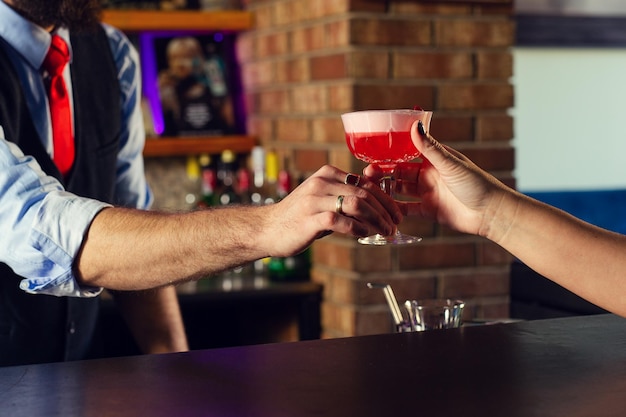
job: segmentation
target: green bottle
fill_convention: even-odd
[[[201,190],[201,198],[198,203],[198,207],[212,207],[217,205],[217,198],[215,193],[217,185],[217,178],[216,173],[211,163],[210,155],[204,154],[200,156],[199,160],[201,168],[202,183]]]

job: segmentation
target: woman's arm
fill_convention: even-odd
[[[534,270],[591,302],[618,314],[626,316],[626,236],[605,230],[584,222],[558,209],[530,198],[506,186],[457,151],[439,143],[416,123],[411,131],[414,144],[421,151],[424,162],[420,164],[410,164],[400,167],[396,173],[401,192],[421,197],[421,203],[399,203],[403,212],[441,223],[461,232],[483,236],[500,245]],[[363,172],[374,180],[380,175],[379,169],[369,165]]]

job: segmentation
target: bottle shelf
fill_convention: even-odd
[[[253,28],[253,20],[252,13],[238,10],[210,11],[168,11],[146,10],[122,10],[106,9],[103,13],[103,21],[124,31],[150,31],[183,30],[187,31],[202,30],[244,31]]]
[[[178,156],[195,155],[203,153],[214,154],[220,153],[227,148],[237,153],[249,153],[256,144],[256,140],[254,137],[245,135],[233,135],[231,136],[199,137],[188,138],[184,137],[147,139],[143,153],[145,157],[161,157]]]

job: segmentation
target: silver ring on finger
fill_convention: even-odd
[[[345,178],[344,183],[344,184],[351,185],[358,187],[359,184],[361,179],[361,176],[356,174],[348,173]]]
[[[337,198],[335,208],[336,213],[343,215],[344,213],[342,209],[343,199],[344,201],[344,197],[343,195],[339,195]]]

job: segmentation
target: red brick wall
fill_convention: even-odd
[[[435,111],[430,130],[435,137],[460,149],[480,165],[513,186],[514,150],[511,144],[513,121],[507,111],[513,106],[512,59],[510,48],[514,41],[511,0],[472,1],[468,0],[411,1],[321,0],[248,0],[245,7],[255,14],[256,29],[242,35],[237,44],[249,117],[248,131],[258,136],[261,143],[288,157],[296,174],[306,176],[326,162],[357,173],[364,166],[347,151],[339,114],[347,111],[380,108],[411,108],[416,104]],[[365,282],[382,281],[390,283],[399,299],[440,297],[463,298],[467,303],[466,318],[508,316],[509,272],[510,256],[496,246],[480,238],[458,234],[434,224],[406,219],[400,229],[426,238],[419,245],[408,247],[366,247],[345,236],[334,235],[317,242],[313,249],[313,279],[325,284],[325,298],[322,310],[324,338],[387,332],[390,328],[390,317],[382,292],[366,289]]]

